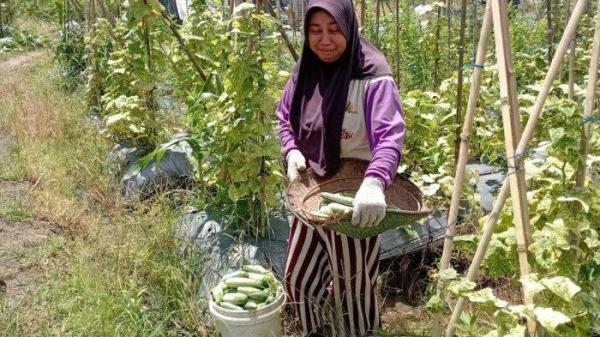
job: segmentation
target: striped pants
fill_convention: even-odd
[[[354,239],[332,231],[307,225],[295,218],[289,234],[285,278],[286,291],[289,299],[300,320],[304,334],[317,331],[322,325],[326,313],[324,307],[331,302],[326,299],[333,299],[336,328],[342,336],[363,336],[372,334],[380,325],[380,320],[377,299],[374,289],[378,273],[380,244],[378,236],[365,239]]]

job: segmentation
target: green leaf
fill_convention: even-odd
[[[469,300],[470,302],[475,303],[492,303],[499,308],[505,308],[508,304],[506,301],[499,299],[493,294],[492,289],[488,288],[485,288],[480,290],[472,292],[466,293],[465,295]]]
[[[245,17],[249,15],[254,9],[255,8],[254,4],[247,2],[242,2],[242,3],[234,8],[233,13],[233,17],[236,18]]]
[[[508,331],[508,333],[503,335],[503,337],[521,337],[525,336],[526,327],[522,325],[516,325]]]
[[[443,311],[446,307],[446,305],[439,295],[434,295],[430,297],[425,306],[425,308],[429,311],[433,313],[439,313]]]
[[[445,288],[449,291],[455,294],[460,295],[468,291],[472,290],[476,287],[475,283],[464,278],[460,278],[460,279],[450,281]]]
[[[528,297],[532,298],[537,294],[542,291],[546,288],[539,282],[537,278],[537,274],[533,273],[525,277],[521,278],[520,281],[522,284]]]
[[[457,242],[476,242],[478,238],[477,237],[476,235],[472,234],[466,234],[468,235],[463,235],[455,236],[454,240],[455,244]]]
[[[581,291],[581,288],[570,279],[568,277],[560,276],[555,277],[542,279],[541,282],[545,287],[564,300],[570,303],[572,299],[577,293]]]
[[[533,311],[537,321],[546,329],[553,331],[561,324],[567,323],[572,320],[561,312],[550,308],[536,307]]]
[[[449,281],[457,278],[458,277],[458,273],[453,268],[449,268],[439,272],[435,275],[435,279],[436,278],[441,282]]]
[[[573,201],[577,202],[582,206],[582,210],[586,213],[589,213],[590,206],[585,202],[579,198],[572,196],[561,196],[557,198],[557,201],[562,202],[573,202]]]
[[[435,183],[433,184],[427,185],[425,186],[421,189],[424,195],[427,196],[431,196],[436,194],[436,193],[440,188],[441,187],[440,184]]]

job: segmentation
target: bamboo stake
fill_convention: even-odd
[[[461,9],[461,16],[460,35],[459,50],[458,73],[458,81],[456,101],[456,121],[458,126],[455,132],[455,152],[454,160],[455,166],[459,158],[460,137],[460,126],[462,123],[462,103],[464,79],[463,80],[464,69],[463,71],[464,63],[464,58],[465,32],[467,9],[467,5],[466,0],[462,0]]]
[[[574,94],[575,72],[575,68],[576,64],[575,60],[576,52],[576,36],[573,37],[571,41],[571,46],[569,58],[568,86],[568,98],[572,101],[574,98]],[[569,17],[571,14],[571,5],[570,0],[567,6],[567,11],[570,13],[566,16]]]
[[[515,158],[515,149],[520,137],[520,129],[516,88],[516,80],[513,67],[511,42],[509,33],[508,18],[506,11],[506,2],[502,0],[492,2],[492,15],[494,22],[494,31],[498,62],[498,71],[500,82],[501,107],[503,120],[506,154],[508,163],[508,180],[510,184],[516,233],[517,247],[521,277],[528,277],[530,272],[527,253],[528,240],[526,234],[529,221],[527,206],[526,191],[527,187],[525,183],[523,162]],[[525,305],[533,304],[533,300],[530,296],[528,290],[524,284],[523,289],[523,301]],[[527,324],[530,336],[535,336],[535,322],[529,318]]]
[[[486,223],[475,255],[468,270],[466,278],[471,281],[475,281],[478,275],[480,265],[481,265],[495,229],[495,225],[497,222],[501,213],[504,203],[494,203],[493,208]],[[463,311],[466,301],[464,297],[459,297],[452,312],[452,315],[444,337],[450,337],[454,336],[456,325]],[[510,191],[509,184],[503,184],[497,197],[499,199],[505,200],[508,196]]]
[[[538,96],[536,101],[531,110],[531,114],[525,127],[517,148],[516,157],[522,157],[528,144],[532,137],[538,120],[540,116],[545,103],[546,98],[552,86],[554,79],[560,69],[561,61],[565,54],[569,46],[570,41],[575,33],[576,28],[585,10],[588,0],[578,0],[572,16],[569,21],[557,48],[544,81],[544,85]]]
[[[540,115],[553,81],[559,70],[560,61],[564,56],[568,47],[568,44],[574,33],[577,25],[586,8],[587,0],[578,0],[573,13],[568,23],[553,59],[549,70],[546,76],[543,89],[539,94],[518,146],[515,152],[521,154],[529,141]],[[489,243],[495,230],[499,215],[509,194],[509,185],[508,180],[505,180],[493,205],[493,210],[485,224],[483,229],[483,233],[472,262],[468,270],[467,279],[471,281],[475,281],[482,261],[489,246]],[[455,306],[449,327],[446,336],[449,337],[453,335],[454,324],[457,322],[463,310],[465,301],[464,298],[459,298]]]
[[[597,81],[598,71],[598,64],[600,56],[600,2],[599,0],[596,22],[593,46],[592,47],[592,55],[590,63],[588,79],[584,111],[584,121],[587,121],[592,116],[595,98],[595,86]],[[576,187],[584,187],[586,174],[586,163],[589,150],[589,140],[591,133],[591,125],[588,121],[583,124],[580,145],[580,150],[581,156],[578,168],[576,182]]]
[[[477,47],[478,43],[477,38],[478,25],[477,14],[477,5],[478,1],[476,0],[472,2],[472,29],[473,49],[473,59],[475,59],[477,52]]]
[[[366,0],[361,0],[360,3],[360,22],[361,26],[363,26],[365,25],[366,11]]]
[[[464,177],[469,154],[470,139],[481,86],[481,79],[490,35],[492,28],[492,20],[491,13],[492,9],[491,2],[488,1],[486,5],[480,35],[470,89],[469,98],[461,139],[460,150],[456,167],[455,180],[448,217],[444,246],[443,252],[440,265],[440,271],[447,269],[450,263],[450,259],[453,248],[453,239],[456,229],[456,221],[460,204],[460,200],[464,185]],[[433,336],[436,337],[440,336],[440,328],[441,314],[434,315]]]

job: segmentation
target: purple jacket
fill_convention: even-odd
[[[364,176],[380,178],[386,187],[390,185],[395,176],[400,161],[405,131],[404,115],[397,87],[394,81],[390,79],[377,81],[366,86],[364,98],[364,108],[366,129],[368,137],[368,142],[372,157],[370,164]],[[288,152],[293,149],[303,150],[298,147],[289,120],[289,111],[292,95],[291,78],[285,87],[277,109],[280,127],[279,132],[282,149],[282,153],[285,159]],[[350,96],[347,100],[353,100]]]

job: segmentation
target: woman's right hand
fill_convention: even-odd
[[[299,175],[300,171],[304,171],[306,168],[306,159],[298,149],[293,149],[288,152],[286,159],[288,164],[287,169],[287,176],[290,181],[294,179]]]

